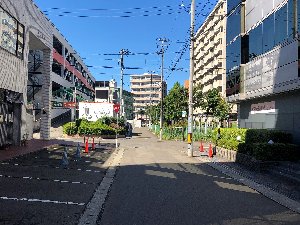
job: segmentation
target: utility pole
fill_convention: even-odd
[[[120,115],[123,116],[124,116],[124,107],[123,94],[124,72],[124,55],[128,55],[129,53],[129,51],[124,49],[121,49],[120,54],[121,58],[120,59],[121,75],[121,79],[120,92],[120,113],[121,111]]]
[[[159,38],[158,41],[161,42],[161,48],[160,52],[158,52],[159,55],[160,53],[162,58],[161,65],[161,97],[160,114],[160,141],[162,140],[162,136],[163,122],[163,108],[164,90],[163,80],[164,74],[164,56],[165,48],[164,50],[165,44],[169,41],[165,38]]]
[[[190,37],[190,67],[189,86],[189,102],[188,106],[189,110],[188,119],[188,141],[187,139],[188,145],[188,155],[189,157],[193,157],[193,137],[192,139],[193,133],[193,85],[194,65],[194,39],[195,13],[195,0],[192,0],[191,7],[191,18]]]

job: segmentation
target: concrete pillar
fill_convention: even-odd
[[[16,145],[20,145],[20,142],[22,138],[21,135],[21,126],[22,106],[21,108],[22,104],[20,103],[14,103],[13,106],[13,138],[12,136],[13,143],[11,144]]]
[[[40,138],[48,141],[50,138],[51,116],[51,108],[52,90],[51,71],[53,59],[52,54],[52,50],[48,49],[44,49],[46,50],[43,50],[43,66],[42,70],[43,70],[42,93],[42,104],[41,119]]]

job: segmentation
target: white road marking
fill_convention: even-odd
[[[4,200],[19,201],[37,202],[46,203],[61,204],[70,205],[74,205],[83,206],[86,204],[84,203],[68,202],[61,201],[45,200],[39,199],[17,198],[12,197],[0,196],[0,200]]]

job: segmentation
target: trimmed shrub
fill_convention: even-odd
[[[246,154],[252,156],[258,160],[267,161],[295,161],[300,160],[300,151],[299,146],[291,144],[277,143],[272,144],[264,143],[260,143],[246,144],[244,143],[239,145],[238,149],[238,153],[241,153]]]
[[[292,135],[288,133],[281,131],[276,130],[258,129],[249,129],[248,131],[247,129],[245,141],[247,143],[256,143],[260,142],[263,143],[267,143],[271,140],[275,143],[292,143]]]
[[[73,135],[77,134],[78,128],[79,127],[77,127],[75,122],[70,122],[63,125],[63,133],[64,133],[68,135]]]
[[[212,135],[212,141],[218,146],[222,147],[226,149],[233,150],[238,150],[238,148],[239,144],[244,143],[247,130],[248,129],[232,128],[220,128],[220,137],[218,140],[218,128],[216,129],[214,129]],[[239,141],[238,142],[237,137],[239,136],[241,137]]]
[[[290,144],[276,143],[272,144],[258,143],[257,144],[253,144],[253,155],[256,159],[264,161],[295,161],[300,159],[300,153],[297,145]]]

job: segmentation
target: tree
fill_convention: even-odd
[[[194,86],[193,91],[193,104],[194,102],[193,107],[194,109],[199,108],[203,108],[203,107],[205,103],[203,92],[202,89],[203,91],[203,86],[202,84],[198,84]]]
[[[220,120],[218,121],[222,121],[221,122],[227,119],[228,119],[228,117],[231,111],[232,107],[229,103],[227,103],[225,99],[220,96],[220,98],[218,106],[217,105],[216,110],[214,116]]]
[[[182,111],[187,111],[188,109],[188,96],[187,89],[186,89],[177,82],[176,82],[173,87],[165,98],[163,102],[164,106],[164,119],[168,122],[177,122],[182,119]]]
[[[211,89],[206,93],[204,97],[204,101],[202,107],[202,108],[206,113],[208,115],[215,115],[216,111],[220,101],[221,96],[220,96],[219,92],[216,88],[212,88],[214,89]]]

